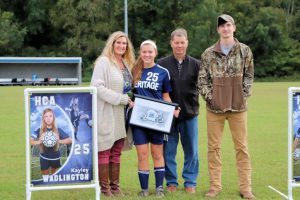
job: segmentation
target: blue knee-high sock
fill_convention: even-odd
[[[163,182],[165,174],[165,167],[155,167],[154,169],[156,184],[156,189],[163,190]]]
[[[139,170],[138,173],[139,177],[140,185],[143,191],[144,190],[148,190],[149,173],[149,170]]]

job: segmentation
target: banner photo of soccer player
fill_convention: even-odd
[[[300,94],[299,92],[295,92],[293,96],[293,139],[292,145],[293,157],[293,177],[298,183],[300,180]]]
[[[30,156],[30,164],[31,184],[35,186],[37,185],[60,184],[88,182],[93,181],[93,128],[92,95],[90,91],[85,92],[33,92],[29,97],[29,124]]]

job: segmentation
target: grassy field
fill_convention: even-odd
[[[269,184],[287,195],[287,89],[292,86],[296,87],[300,87],[300,82],[273,82],[271,83],[254,83],[253,95],[249,100],[248,124],[249,140],[249,148],[251,156],[253,169],[253,189],[254,193],[258,199],[282,199],[282,197],[268,188]],[[0,145],[1,149],[0,154],[0,200],[25,199],[25,130],[24,107],[24,87],[17,86],[15,87],[0,87]],[[196,194],[192,195],[185,194],[184,189],[182,185],[183,181],[180,176],[180,182],[179,191],[174,194],[166,194],[165,199],[205,199],[204,195],[209,186],[206,155],[207,145],[205,118],[205,104],[201,99],[201,104],[199,122],[199,144],[200,174]],[[237,176],[235,164],[235,155],[230,133],[227,124],[226,126],[222,146],[223,174],[222,178],[223,184],[223,191],[216,199],[232,200],[239,199]],[[137,172],[137,162],[135,149],[131,151],[124,152],[122,157],[121,180],[121,186],[126,196],[119,199],[131,200],[138,199],[137,194],[139,190],[139,186]],[[94,190],[90,189],[82,190],[69,190],[32,192],[32,199],[39,199],[48,200],[53,199],[60,200],[65,199],[80,200],[95,199],[95,195]],[[178,169],[180,175],[181,173],[183,161],[182,149],[178,148]],[[150,177],[150,193],[154,193],[154,178],[152,169]],[[294,190],[294,199],[300,199],[300,191],[298,188]],[[146,199],[156,199],[154,194]],[[102,195],[100,199],[105,199]]]

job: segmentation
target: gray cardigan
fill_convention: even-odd
[[[128,95],[123,93],[123,76],[121,71],[117,65],[106,57],[101,56],[98,60],[97,58],[91,81],[91,86],[95,86],[97,89],[97,101],[98,133],[98,151],[102,151],[110,149],[113,146],[114,142],[122,138],[126,138],[125,145],[124,149],[130,149],[133,143],[131,134],[126,135],[124,115],[124,107],[128,102]]]

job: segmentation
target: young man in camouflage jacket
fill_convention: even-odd
[[[236,151],[236,156],[239,181],[239,188],[242,198],[247,199],[256,199],[252,193],[251,178],[251,168],[250,157],[248,152],[247,131],[247,99],[251,94],[251,88],[253,81],[254,74],[253,57],[251,50],[248,46],[238,41],[234,36],[236,28],[234,20],[231,16],[223,14],[218,17],[218,25],[217,30],[220,36],[220,38],[218,42],[204,51],[201,57],[202,65],[199,72],[198,81],[199,92],[206,101],[207,113],[208,156],[208,165],[210,180],[210,188],[205,197],[215,197],[222,191],[221,176],[221,168],[222,164],[220,154],[221,142],[225,120],[228,121]]]

